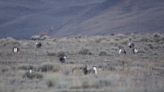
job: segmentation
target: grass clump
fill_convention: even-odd
[[[52,80],[48,80],[47,83],[47,87],[49,88],[54,87],[54,84]]]
[[[26,70],[32,69],[33,70],[37,70],[37,67],[36,67],[32,65],[21,65],[17,67],[19,68],[17,69],[28,71]]]
[[[39,71],[44,72],[59,72],[61,68],[59,67],[62,67],[58,64],[55,64],[48,62],[41,64],[38,68]]]
[[[44,72],[53,71],[54,67],[53,65],[49,64],[43,64],[43,66],[42,64],[40,68],[41,72]]]
[[[108,53],[104,51],[101,51],[99,54],[99,56],[108,56]]]
[[[44,76],[40,73],[32,71],[34,72],[31,72],[27,71],[26,73],[25,71],[25,75],[24,73],[23,78],[34,79],[42,79],[43,77]]]
[[[92,55],[93,53],[88,49],[81,49],[79,52],[79,54],[84,55]]]
[[[50,56],[56,56],[56,53],[52,52],[47,52],[47,55]]]

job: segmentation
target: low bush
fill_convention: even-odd
[[[154,49],[154,46],[152,44],[148,44],[148,46],[150,49]]]
[[[153,36],[155,38],[160,38],[161,37],[160,33],[154,33]]]
[[[56,53],[52,52],[47,52],[47,55],[50,56],[56,56]]]
[[[22,65],[18,67],[18,69],[23,70],[27,70],[32,69],[33,70],[37,70],[37,67],[35,67],[31,65]]]
[[[87,89],[85,88],[89,88],[89,82],[87,81],[83,81],[82,84],[82,88]]]
[[[50,88],[54,86],[54,85],[53,81],[49,80],[47,82],[47,87]]]
[[[40,67],[38,68],[42,71],[40,72],[44,72],[53,71],[54,67],[53,65],[49,64],[45,64]]]
[[[42,79],[43,77],[44,76],[40,73],[32,71],[34,72],[31,72],[27,71],[26,73],[25,71],[25,75],[24,73],[23,78],[34,79]]]
[[[92,55],[93,53],[89,51],[91,50],[88,49],[81,49],[79,52],[79,54],[84,55]]]
[[[144,37],[139,40],[142,42],[152,42],[152,39]]]
[[[59,57],[66,56],[66,53],[62,51],[61,51],[57,53],[58,58]]]
[[[99,56],[108,56],[108,53],[104,51],[101,51],[99,54]]]
[[[103,79],[104,80],[99,80],[97,84],[99,88],[100,87],[104,87],[111,86],[111,81]]]

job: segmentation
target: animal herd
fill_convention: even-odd
[[[138,50],[133,42],[128,42],[128,45],[127,45],[131,52],[134,54],[138,53]],[[127,54],[127,52],[124,47],[119,47],[119,49],[118,53],[121,54]]]
[[[97,67],[95,66],[89,67],[86,65],[80,70],[82,70],[84,75],[93,74],[97,75],[98,74]],[[128,42],[127,46],[132,52],[134,54],[138,53],[138,48],[137,50],[135,44],[131,41],[129,42]],[[63,55],[58,56],[60,62],[64,64],[65,63],[67,62],[67,55],[65,54],[61,54]],[[123,54],[127,54],[127,52],[124,47],[121,47],[120,45],[118,52],[120,55]],[[42,43],[40,42],[36,42],[35,45],[36,48],[41,48],[42,47]],[[16,47],[13,48],[13,53],[15,53],[15,54],[19,52],[20,50],[20,48]],[[33,73],[33,70],[29,69],[31,70],[27,70],[29,71],[27,72],[29,75]]]

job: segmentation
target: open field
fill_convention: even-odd
[[[91,37],[84,36],[57,38],[52,38],[39,41],[43,44],[41,48],[36,48],[34,43],[38,41],[28,40],[17,40],[9,38],[4,39],[0,39],[0,92],[163,92],[164,90],[164,35],[162,32],[161,34],[157,33],[151,34],[148,33],[143,35],[139,34],[127,34],[129,35],[120,34],[105,36],[89,36]],[[98,75],[92,74],[84,75],[81,67],[84,67],[85,65],[92,66],[96,66],[98,70]],[[136,47],[139,51],[139,52],[133,55],[132,51],[126,46],[130,38],[135,43]],[[29,67],[32,67],[35,77],[31,79],[24,77]],[[65,63],[60,63],[58,55],[61,53],[65,53],[68,57]],[[120,46],[125,48],[127,55],[119,54],[118,51]],[[19,47],[20,49],[19,53],[13,53],[12,50],[13,47]]]

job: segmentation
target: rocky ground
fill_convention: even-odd
[[[82,36],[75,37],[53,38],[48,39],[39,41],[29,40],[17,40],[9,38],[0,39],[0,92],[64,92],[163,92],[164,90],[164,34],[155,33],[151,34],[147,33],[142,35],[140,34],[129,34],[127,35],[123,34],[119,34],[107,36],[103,36],[81,37]],[[98,70],[98,75],[92,73],[87,75],[83,74],[82,68],[86,65],[90,67],[96,66]],[[134,55],[131,49],[127,47],[127,44],[130,39],[135,43],[135,47],[140,51]],[[65,53],[68,57],[65,63],[61,63],[59,60],[59,54]],[[124,47],[127,52],[126,54],[118,54],[119,47]],[[41,48],[36,48],[35,42],[41,42],[42,44]],[[17,53],[13,53],[13,47],[17,47],[21,50]],[[30,67],[33,71],[32,75],[26,76]]]

